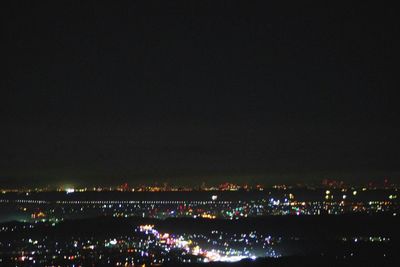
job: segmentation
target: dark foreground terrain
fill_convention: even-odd
[[[231,263],[224,263],[220,262],[216,263],[200,264],[180,264],[176,263],[172,264],[168,264],[165,266],[200,267],[259,267],[263,266],[280,267],[286,267],[297,266],[306,267],[310,266],[315,267],[325,266],[330,267],[342,266],[347,267],[351,267],[355,266],[357,267],[394,266],[398,266],[399,262],[399,259],[388,259],[368,257],[359,258],[351,259],[339,259],[327,257],[314,256],[302,257],[294,257],[285,257],[276,259],[272,259],[266,258],[254,260],[244,260],[239,262]]]

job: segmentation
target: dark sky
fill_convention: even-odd
[[[9,1],[1,6],[1,62],[4,67],[1,76],[0,111],[0,186],[69,182],[85,184],[100,183],[159,181],[195,183],[225,180],[275,182],[285,181],[293,182],[335,178],[361,182],[386,177],[398,181],[400,152],[399,101],[395,94],[398,87],[399,22],[395,8],[388,4],[376,6],[378,2],[340,5],[290,4],[271,6],[269,1],[197,1],[159,1],[128,1],[35,1],[27,2]]]

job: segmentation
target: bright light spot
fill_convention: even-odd
[[[65,190],[67,194],[74,193],[75,191],[75,189],[73,188],[66,188]]]
[[[220,257],[214,260],[214,261],[227,262],[237,262],[246,258],[248,257],[245,256],[220,256]]]
[[[211,199],[214,201],[217,200],[218,196],[216,195],[212,195]]]

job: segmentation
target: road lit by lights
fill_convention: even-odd
[[[246,258],[256,259],[256,255],[245,255],[239,251],[235,251],[235,250],[228,254],[223,254],[219,251],[213,249],[211,250],[202,249],[198,244],[196,244],[191,240],[185,240],[182,236],[169,234],[170,233],[161,233],[156,230],[153,225],[139,225],[139,231],[144,233],[153,235],[159,243],[168,245],[167,249],[170,250],[176,248],[178,248],[188,252],[191,255],[203,257],[203,262],[234,262],[239,261]]]

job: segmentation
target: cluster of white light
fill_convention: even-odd
[[[178,248],[183,249],[195,256],[200,255],[204,256],[204,262],[234,262],[239,261],[246,258],[256,259],[256,256],[252,255],[238,255],[237,250],[235,255],[227,255],[222,254],[218,251],[214,250],[209,251],[202,249],[197,245],[193,246],[192,240],[185,240],[182,236],[176,237],[173,236],[168,233],[159,233],[155,228],[154,230],[154,225],[139,225],[139,231],[148,234],[152,234],[159,240],[167,240],[167,243],[173,246]]]
[[[74,193],[75,191],[75,189],[73,188],[66,188],[65,190],[67,194]]]

